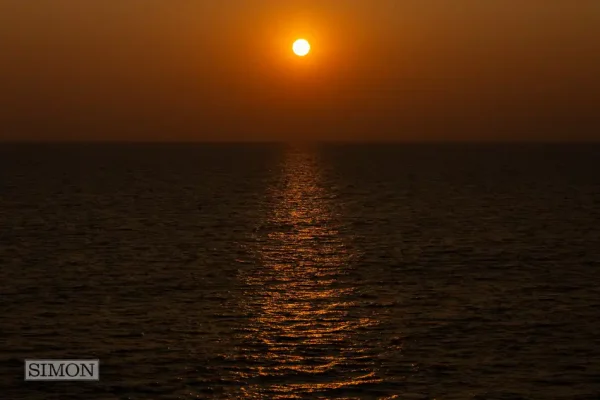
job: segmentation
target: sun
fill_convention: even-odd
[[[305,56],[309,53],[311,48],[310,44],[307,40],[303,39],[299,39],[294,42],[293,47],[293,51],[296,55],[301,57]]]

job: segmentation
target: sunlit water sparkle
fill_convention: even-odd
[[[467,145],[333,145],[311,146],[239,145],[1,145],[0,150],[0,398],[15,399],[359,398],[364,399],[597,399],[600,394],[600,346],[598,340],[600,233],[600,146]],[[100,358],[102,379],[96,383],[23,383],[24,358]]]

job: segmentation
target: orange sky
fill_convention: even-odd
[[[0,0],[0,140],[334,140],[600,140],[600,1],[528,0],[371,0],[229,0],[225,1],[199,0]],[[291,44],[298,36],[310,39],[314,52],[302,59],[292,56]]]

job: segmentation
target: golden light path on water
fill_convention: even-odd
[[[251,316],[243,334],[242,356],[249,365],[238,370],[238,379],[250,383],[241,389],[240,396],[247,398],[304,398],[308,396],[343,396],[347,392],[355,391],[354,395],[364,387],[380,382],[373,368],[374,360],[368,349],[366,336],[361,339],[359,333],[378,323],[371,315],[363,316],[352,299],[355,289],[345,277],[349,272],[356,255],[339,231],[339,215],[335,212],[333,194],[324,184],[316,153],[303,149],[290,149],[285,156],[280,177],[271,189],[268,216],[256,235],[258,266],[240,277],[245,282],[244,305],[246,313]]]

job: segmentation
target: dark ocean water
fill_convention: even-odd
[[[331,145],[311,146],[251,145],[1,145],[0,156],[0,399],[281,399],[306,398],[413,399],[600,399],[600,145]],[[100,358],[100,383],[23,382],[24,358]]]

